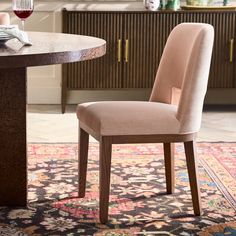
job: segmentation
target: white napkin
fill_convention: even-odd
[[[18,26],[14,25],[10,25],[8,26],[4,25],[0,25],[0,33],[4,33],[6,34],[11,38],[16,38],[23,44],[27,46],[31,46],[32,44],[29,39],[27,33],[18,29]]]

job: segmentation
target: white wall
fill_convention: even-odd
[[[28,82],[27,86],[28,94],[28,104],[56,104],[60,103],[61,79],[61,65],[53,65],[51,66],[34,67],[28,68],[27,74],[28,72]],[[36,11],[25,21],[25,30],[30,31],[55,32],[61,32],[61,11]],[[19,19],[15,15],[11,14],[11,19],[13,24],[20,24]]]

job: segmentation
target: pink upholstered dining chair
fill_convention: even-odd
[[[10,25],[10,17],[8,13],[6,13],[0,12],[0,25]]]
[[[130,101],[124,102],[119,101],[86,103],[78,105],[77,112],[77,116],[79,120],[80,132],[79,167],[79,197],[84,197],[85,193],[88,149],[88,140],[89,134],[96,138],[100,143],[100,185],[99,189],[100,193],[100,222],[105,223],[108,219],[108,213],[109,197],[112,144],[135,143],[163,143],[164,149],[165,167],[165,171],[167,187],[167,193],[170,194],[174,192],[174,143],[179,142],[183,142],[184,144],[191,190],[194,214],[201,215],[201,207],[200,192],[197,177],[197,162],[195,142],[195,138],[200,127],[204,97],[207,89],[208,77],[211,59],[214,35],[214,30],[212,26],[208,24],[198,23],[182,23],[175,27],[171,33],[167,41],[160,63],[149,102]]]

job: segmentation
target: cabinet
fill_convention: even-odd
[[[63,10],[63,32],[67,33],[87,35],[104,38],[107,42],[107,53],[104,57],[94,60],[63,65],[62,94],[62,112],[64,112],[66,103],[66,93],[68,90],[89,89],[104,89],[151,88],[153,84],[160,59],[168,36],[172,29],[178,24],[182,22],[205,22],[213,25],[215,29],[215,40],[208,88],[232,88],[236,87],[235,78],[234,60],[233,57],[235,49],[234,45],[235,31],[235,11],[165,11],[151,12],[147,11],[125,12],[113,12],[71,11]]]

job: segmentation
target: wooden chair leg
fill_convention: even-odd
[[[170,194],[174,193],[175,181],[174,164],[174,143],[165,143],[163,144],[164,148],[164,153],[165,169],[166,183],[167,193]]]
[[[99,176],[99,185],[100,197],[99,201],[100,217],[100,222],[102,223],[106,223],[108,219],[109,202],[110,182],[111,163],[112,147],[111,139],[108,137],[103,137],[101,142],[100,140],[100,160],[99,167],[100,165]]]
[[[87,167],[88,153],[89,134],[82,129],[80,127],[80,131],[79,148],[79,186],[79,198],[83,198],[85,196],[86,180]]]
[[[196,150],[195,141],[190,141],[188,142],[184,142],[185,152],[186,156],[187,166],[189,178],[190,185],[192,198],[194,213],[194,214],[198,216],[201,215],[201,205],[200,192],[198,182],[198,168],[197,155]]]

